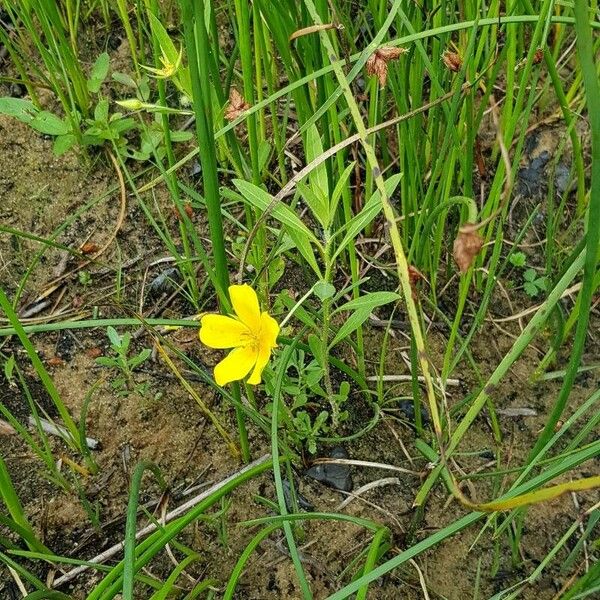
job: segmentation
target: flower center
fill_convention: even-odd
[[[249,329],[244,332],[240,336],[244,346],[250,346],[254,351],[258,351],[260,343],[260,332],[254,331]]]

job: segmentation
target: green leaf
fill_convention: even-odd
[[[312,247],[306,236],[288,227],[287,233],[290,238],[306,262],[313,270],[319,279],[322,278],[322,274],[318,264]]]
[[[92,68],[90,76],[87,82],[87,88],[89,92],[94,93],[98,92],[108,73],[110,61],[108,53],[104,52],[98,56]]]
[[[336,212],[339,201],[347,184],[349,178],[355,166],[355,161],[352,161],[346,168],[338,180],[333,191],[329,204],[329,222],[332,223]]]
[[[526,264],[526,255],[522,252],[516,252],[512,254],[511,253],[509,260],[509,261],[513,266],[518,267],[524,267]]]
[[[13,371],[16,364],[14,355],[12,353],[8,358],[4,364],[4,374],[7,381],[11,381],[13,375]]]
[[[286,226],[289,231],[294,231],[299,234],[305,236],[312,242],[317,244],[319,243],[316,237],[290,208],[282,202],[278,202],[275,206],[271,213],[273,217]],[[234,178],[233,182],[244,198],[254,206],[263,211],[270,205],[273,200],[273,196],[261,188],[249,182]]]
[[[137,89],[137,85],[135,81],[134,81],[132,77],[125,73],[117,72],[112,72],[112,79],[117,82],[130,88]]]
[[[151,353],[151,349],[147,348],[142,350],[138,355],[132,358],[128,361],[130,369],[134,369],[145,361],[150,357]]]
[[[356,298],[335,309],[332,314],[335,314],[344,311],[348,311],[366,309],[370,311],[379,306],[399,300],[401,296],[397,293],[388,291],[382,291],[378,292],[372,292],[358,298]]]
[[[339,329],[336,335],[329,345],[329,350],[337,344],[346,338],[363,324],[369,317],[371,313],[371,309],[360,309],[352,313]]]
[[[170,136],[172,142],[184,142],[188,141],[194,137],[193,133],[188,131],[171,131]]]
[[[374,308],[397,300],[401,297],[394,292],[374,292],[356,299],[352,300],[336,310],[333,314],[343,311],[353,310],[352,314],[343,323],[333,340],[329,345],[329,349],[333,348],[335,345],[347,337],[362,325],[368,318]]]
[[[326,166],[325,162],[322,163],[312,170],[308,177],[308,183],[313,193],[310,198],[306,198],[308,204],[315,216],[319,221],[324,229],[328,228],[330,224],[329,219],[329,187]],[[306,131],[306,143],[305,147],[306,159],[309,164],[320,157],[323,153],[323,148],[320,135],[315,124]]]
[[[32,128],[44,134],[51,135],[64,135],[70,133],[70,128],[67,122],[61,119],[57,116],[47,111],[40,111],[29,123]]]
[[[525,281],[523,288],[527,295],[528,295],[533,298],[534,297],[538,295],[539,291],[538,287],[534,283],[527,281],[526,283]]]
[[[38,112],[38,110],[31,101],[19,98],[5,97],[0,97],[0,113],[17,119],[22,122],[29,124]]]
[[[107,123],[108,121],[109,103],[107,99],[103,99],[98,102],[95,108],[94,113],[94,119],[101,123]]]
[[[268,141],[263,139],[259,141],[258,155],[259,171],[262,171],[266,167],[270,157],[271,153],[272,146]]]
[[[351,219],[346,225],[336,232],[336,236],[345,231],[344,237],[334,252],[332,259],[333,260],[344,250],[349,243],[353,243],[358,234],[370,223],[372,222],[382,209],[382,206],[379,191],[376,191],[360,212]],[[392,195],[404,174],[400,173],[392,176],[387,179],[384,184],[388,196]]]
[[[320,338],[314,334],[310,334],[308,337],[308,344],[311,351],[315,359],[320,366],[324,368],[326,358],[323,352],[323,347]]]
[[[316,186],[310,186],[298,181],[297,188],[302,197],[316,219],[323,229],[327,229],[329,226],[329,212],[327,199],[321,189]]]
[[[99,357],[94,360],[97,365],[109,367],[114,367],[118,365],[118,363],[116,360],[109,357]]]
[[[270,289],[280,280],[283,275],[285,271],[285,261],[282,256],[277,256],[269,263],[267,271],[268,271],[269,289]]]
[[[148,12],[148,16],[153,36],[158,39],[161,51],[166,59],[172,64],[176,64],[179,58],[180,52],[171,39],[167,31],[161,22],[152,12]],[[191,82],[188,68],[180,66],[178,71],[172,79],[176,86],[189,97],[192,97]]]
[[[107,329],[107,335],[111,344],[116,347],[121,347],[122,342],[121,337],[116,330],[112,326],[108,326]]]
[[[313,288],[313,293],[322,301],[327,299],[333,297],[337,289],[330,283],[322,280],[316,283]]]
[[[532,282],[534,282],[537,277],[537,274],[535,270],[531,268],[529,268],[523,273],[523,277],[525,281]]]
[[[60,156],[66,152],[71,148],[77,143],[77,139],[75,135],[69,133],[57,136],[54,141],[53,148],[53,152],[55,156]]]

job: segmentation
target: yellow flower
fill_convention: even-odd
[[[251,287],[245,284],[229,286],[229,293],[235,316],[227,316],[215,314],[208,314],[202,317],[199,335],[201,342],[212,348],[220,349],[233,348],[226,358],[217,364],[214,370],[215,383],[222,386],[230,382],[243,379],[252,370],[248,383],[255,385],[261,383],[261,374],[269,359],[272,349],[276,347],[276,340],[280,329],[278,323],[265,311],[260,311],[257,295]]]
[[[172,77],[178,70],[182,61],[183,47],[181,47],[178,55],[174,63],[168,58],[163,49],[163,55],[158,58],[164,67],[158,68],[140,65],[154,75],[158,79],[166,79]]]

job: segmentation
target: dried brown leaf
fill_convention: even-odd
[[[97,252],[100,248],[97,243],[89,242],[85,242],[81,247],[81,252],[84,254],[92,254]]]
[[[483,239],[477,231],[478,224],[467,223],[459,229],[459,233],[454,242],[453,251],[453,255],[461,273],[466,273],[472,264],[475,258],[483,246]]]
[[[103,355],[103,352],[101,348],[97,347],[90,347],[92,348],[88,348],[85,352],[86,356],[87,356],[92,359],[98,358],[98,357]]]
[[[53,356],[47,360],[47,365],[53,367],[59,367],[65,365],[65,361],[59,357],[57,356]]]
[[[388,65],[387,63],[392,60],[396,60],[407,51],[403,48],[391,47],[381,47],[372,54],[367,61],[366,66],[366,70],[368,75],[377,77],[381,87],[385,87],[387,81]]]
[[[225,110],[224,116],[226,120],[232,121],[236,119],[244,112],[250,108],[250,104],[245,101],[243,97],[236,88],[232,87],[230,90],[229,98],[229,102]]]

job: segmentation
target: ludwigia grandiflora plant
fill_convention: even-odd
[[[248,523],[262,527],[241,550],[224,592],[232,598],[244,569],[262,540],[283,528],[303,597],[312,595],[296,540],[301,520],[350,520],[373,535],[354,572],[330,598],[365,597],[370,583],[492,513],[480,535],[505,536],[518,550],[525,505],[598,485],[598,477],[555,483],[598,454],[598,442],[589,439],[597,422],[597,393],[579,407],[568,405],[589,329],[587,316],[599,279],[597,266],[599,203],[597,49],[595,6],[551,2],[445,4],[438,7],[373,0],[357,7],[339,2],[240,0],[233,3],[182,1],[173,14],[181,28],[168,27],[159,3],[100,3],[100,13],[117,15],[131,54],[131,68],[122,105],[140,123],[134,132],[161,131],[161,140],[149,151],[180,218],[174,232],[146,195],[158,181],[142,181],[122,151],[119,158],[134,198],[180,268],[190,306],[205,313],[230,313],[229,284],[249,286],[256,292],[256,304],[280,323],[281,336],[262,345],[260,327],[233,301],[239,325],[205,341],[249,355],[215,383],[208,372],[155,333],[162,362],[193,397],[195,390],[170,355],[218,392],[236,411],[240,452],[247,461],[253,450],[245,428],[250,425],[271,444],[272,457],[173,523],[142,541],[135,539],[137,496],[146,464],[142,463],[132,481],[125,556],[90,593],[90,598],[133,597],[134,582],[165,594],[175,581],[150,579],[141,570],[186,526],[240,482],[273,468],[279,514]],[[388,342],[375,355],[365,341],[372,337],[372,313],[384,319],[386,304],[409,338],[410,380],[402,393],[413,399],[418,433],[413,447],[432,467],[414,494],[415,505],[424,512],[434,485],[443,484],[462,504],[466,514],[391,557],[389,528],[340,513],[293,514],[284,495],[284,479],[304,449],[314,453],[320,444],[362,435],[393,416],[397,393],[382,380],[369,383],[392,350]],[[24,12],[16,22],[18,38],[3,37],[14,58],[16,77],[26,81],[35,101],[37,77],[49,82],[68,120],[85,113],[88,70],[79,66],[77,20],[61,18],[62,38]],[[535,345],[543,351],[538,377],[550,366],[564,367],[562,387],[524,464],[507,466],[495,392],[519,359]],[[501,293],[516,294],[510,256],[536,224],[536,214],[545,214],[544,237],[529,255],[538,273],[551,283],[497,362],[491,365],[477,356],[476,347]],[[551,159],[556,168],[564,152],[571,157],[561,198],[551,189],[514,232],[510,225],[519,195],[516,179],[526,157],[529,132],[542,120],[564,123],[564,139]],[[486,408],[498,454],[494,471],[463,475],[454,466],[466,436]],[[585,540],[591,538],[598,511],[591,506],[510,592],[515,595],[535,582],[583,525]],[[29,352],[27,335],[59,327],[131,326],[138,320],[92,320],[18,328],[12,315],[3,335],[18,333]],[[29,551],[11,548],[6,565],[20,556],[49,556],[33,539],[12,493],[8,493],[13,524],[20,526]],[[182,157],[172,143],[189,117],[193,117],[198,146]],[[41,53],[39,33],[53,39],[34,68],[19,54],[29,36]],[[211,245],[204,244],[184,208],[192,204],[207,217]],[[490,502],[474,502],[459,484],[491,481]],[[448,381],[469,372],[473,387],[449,402]],[[587,143],[580,115],[588,113],[592,136],[591,183],[586,180]],[[199,156],[201,184],[194,190],[182,173]],[[580,594],[596,586],[594,565],[569,594]],[[369,420],[357,426],[352,417],[359,402],[370,406]],[[234,445],[219,418],[205,411],[231,450]],[[144,325],[198,326],[196,320],[158,322],[149,320]],[[568,365],[554,362],[566,344],[571,345]],[[68,1],[46,15],[73,15]],[[442,343],[431,334],[430,323],[443,323]],[[433,432],[420,419],[421,405],[428,406]],[[185,567],[198,559],[193,549],[183,547]],[[60,412],[73,441],[79,428]],[[575,303],[563,300],[579,282],[581,291]],[[197,263],[207,274],[205,286],[196,281]],[[216,583],[208,578],[193,588],[199,593]],[[266,361],[260,386],[252,370]],[[582,559],[575,543],[568,564]],[[539,334],[558,323],[550,341]],[[516,478],[502,483],[509,470]]]

